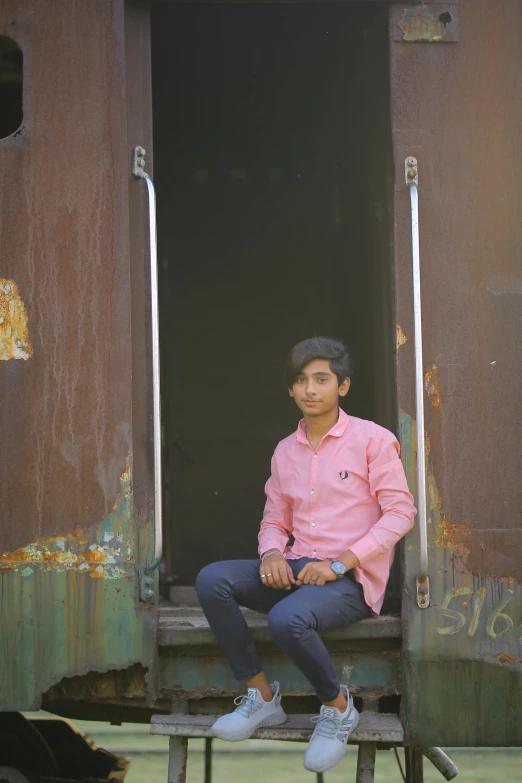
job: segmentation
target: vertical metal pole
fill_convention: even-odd
[[[169,738],[169,755],[168,778],[168,783],[186,783],[186,772],[188,752],[188,739],[185,737],[176,737],[174,736]]]
[[[324,783],[324,773],[317,773],[316,778],[316,783]]]
[[[156,219],[156,207],[154,186],[149,176],[145,174],[145,180],[147,185],[149,198],[149,214],[151,269],[151,311],[152,333],[152,364],[153,386],[154,477],[155,489],[155,546],[154,555],[155,559],[160,558],[162,553],[162,473],[161,450],[161,421],[160,388],[159,318],[158,278],[157,259]]]
[[[156,215],[156,203],[154,186],[150,177],[145,171],[145,150],[141,147],[135,147],[133,155],[132,173],[134,177],[144,180],[148,189],[150,265],[151,303],[151,323],[153,402],[153,437],[154,459],[154,523],[155,527],[154,550],[154,558],[151,564],[144,569],[144,578],[142,588],[142,600],[152,598],[154,594],[151,588],[153,581],[148,575],[159,565],[162,554],[163,539],[162,516],[162,472],[161,449],[161,408],[160,383],[159,315],[158,276],[157,253]]]
[[[204,783],[212,783],[212,738],[205,738],[205,762]]]
[[[359,743],[357,766],[356,783],[374,783],[376,748],[376,743],[366,742]]]
[[[406,783],[423,783],[424,780],[423,775],[423,756],[422,751],[416,748],[405,746]]]
[[[417,577],[417,603],[420,608],[426,608],[430,605],[428,565],[426,479],[425,466],[424,381],[422,342],[422,321],[420,271],[419,212],[418,207],[418,167],[416,158],[410,157],[405,160],[405,169],[406,183],[410,192],[412,236],[412,266],[413,288],[414,326],[415,372],[417,448],[417,495],[419,534],[420,539],[419,570]]]

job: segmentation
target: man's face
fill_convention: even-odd
[[[326,414],[337,408],[339,396],[346,396],[350,385],[350,379],[346,378],[339,387],[337,377],[330,368],[328,360],[316,359],[305,366],[296,377],[289,392],[302,412],[308,416],[317,416]]]

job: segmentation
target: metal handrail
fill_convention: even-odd
[[[156,202],[154,185],[151,178],[145,171],[145,150],[141,147],[135,147],[133,153],[133,160],[132,173],[134,177],[142,179],[146,182],[148,193],[149,220],[150,266],[151,301],[152,372],[153,386],[153,435],[154,457],[154,524],[155,528],[154,551],[154,558],[152,563],[144,569],[144,573],[149,574],[158,566],[161,559],[163,542],[162,515],[162,473],[161,450],[161,413],[160,380],[159,325],[158,277],[156,225]],[[147,596],[152,598],[152,591]],[[148,586],[152,583],[150,579]]]
[[[420,271],[419,213],[418,204],[418,164],[416,158],[408,157],[405,161],[405,172],[406,184],[410,192],[412,235],[412,267],[413,289],[414,326],[415,378],[417,451],[417,499],[420,543],[419,552],[419,570],[416,581],[418,608],[427,608],[430,604],[430,598],[428,568],[427,509],[425,454],[424,380],[422,344],[422,321]]]

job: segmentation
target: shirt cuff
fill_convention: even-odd
[[[361,565],[366,561],[367,561],[378,555],[382,554],[382,547],[371,538],[365,536],[359,541],[349,547],[350,551],[357,557]]]
[[[273,538],[274,539],[268,539],[259,544],[258,553],[259,551],[259,557],[263,557],[263,554],[272,549],[276,549],[283,553],[284,553],[286,546],[286,538],[284,543],[277,539]]]

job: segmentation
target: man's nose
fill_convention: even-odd
[[[311,380],[307,382],[306,391],[307,396],[314,396],[316,393],[313,381]]]

